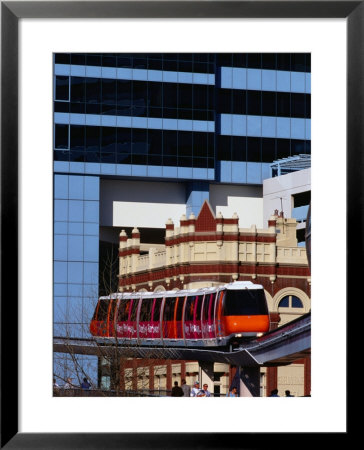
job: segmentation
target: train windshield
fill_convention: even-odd
[[[94,315],[93,320],[99,321],[103,321],[107,320],[107,316],[110,299],[103,299],[99,301],[99,306],[97,310],[96,310]],[[96,311],[97,311],[97,315],[96,316]]]
[[[263,289],[246,289],[242,290],[226,290],[226,296],[224,306],[224,315],[228,316],[241,315],[264,315],[268,314],[268,310],[265,295]]]

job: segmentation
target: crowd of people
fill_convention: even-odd
[[[174,383],[174,388],[173,386],[171,396],[174,397],[211,397],[211,393],[208,389],[208,384],[204,383],[201,390],[199,380],[195,381],[192,388],[187,384],[185,379],[182,379],[181,388],[176,380]],[[237,388],[233,387],[226,395],[228,397],[238,397]]]
[[[174,386],[172,390],[171,396],[176,397],[209,397],[212,395],[208,389],[208,385],[204,383],[202,389],[200,389],[200,384],[198,380],[196,380],[192,388],[188,386],[185,379],[182,379],[182,387],[178,386],[178,382],[176,381],[174,382]]]
[[[69,390],[70,389],[75,389],[90,390],[91,388],[91,383],[87,380],[86,376],[80,385],[74,384],[71,377],[68,377],[63,387],[63,389]],[[59,391],[60,387],[57,382],[55,378],[53,380],[53,389],[55,392]]]
[[[273,389],[270,394],[270,397],[281,397],[278,394],[278,389]],[[295,396],[290,393],[290,390],[285,390],[285,397],[293,397]]]

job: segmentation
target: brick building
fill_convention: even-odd
[[[305,248],[297,246],[296,229],[296,220],[284,216],[276,210],[268,222],[268,228],[258,230],[254,224],[249,228],[239,228],[239,217],[235,214],[230,218],[224,218],[220,212],[215,216],[209,202],[205,201],[197,217],[192,214],[187,218],[183,215],[177,228],[170,218],[165,225],[165,248],[149,248],[148,252],[142,250],[141,238],[138,228],[133,229],[130,239],[123,229],[120,234],[119,259],[119,292],[174,290],[220,285],[235,280],[249,280],[264,286],[271,317],[271,329],[310,311],[311,281]],[[296,395],[306,395],[310,393],[310,359],[306,358],[286,367],[262,369],[261,395],[266,395],[274,387],[279,386],[280,390],[289,389]],[[186,371],[186,362],[168,362],[161,370],[165,378],[164,387],[170,388],[173,381],[190,376],[190,382],[200,376],[197,363]],[[213,369],[224,377],[223,386],[219,386],[219,393],[225,392],[235,372],[234,368],[228,366]],[[155,389],[155,372],[150,372],[149,387]],[[216,380],[208,380],[213,392]],[[137,370],[135,363],[129,369]]]

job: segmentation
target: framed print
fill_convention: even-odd
[[[226,448],[251,445],[264,439],[291,437],[290,433],[336,433],[338,439],[347,437],[346,334],[346,304],[360,271],[351,249],[361,249],[362,155],[362,30],[364,15],[362,2],[136,1],[104,2],[30,2],[10,1],[1,3],[1,185],[2,193],[1,408],[1,445],[6,448],[142,448],[150,446]],[[233,207],[240,218],[238,258],[245,252],[244,269],[254,283],[262,282],[267,300],[280,313],[306,308],[311,312],[311,277],[306,264],[301,268],[297,249],[294,271],[286,258],[288,248],[300,248],[295,239],[281,253],[279,262],[268,262],[275,240],[289,242],[290,219],[277,212],[269,230],[250,205],[263,183],[263,171],[282,158],[311,162],[311,130],[312,134],[313,237],[312,268],[312,376],[310,363],[299,368],[304,375],[303,387],[289,405],[285,399],[245,398],[222,404],[225,398],[212,399],[215,409],[200,403],[178,404],[179,399],[88,396],[78,387],[79,396],[53,395],[49,377],[66,386],[70,364],[77,366],[77,378],[96,383],[85,369],[88,356],[84,353],[81,364],[74,353],[57,361],[63,368],[56,371],[53,356],[82,332],[71,304],[83,312],[99,297],[101,272],[98,257],[110,248],[103,244],[118,226],[117,243],[119,285],[104,292],[123,292],[123,297],[109,297],[107,318],[115,306],[115,337],[125,324],[131,334],[135,321],[139,341],[156,339],[151,329],[160,325],[162,341],[183,339],[188,343],[225,338],[219,327],[228,303],[220,304],[212,282],[209,304],[216,312],[210,315],[204,295],[189,302],[187,293],[179,313],[179,296],[172,296],[175,328],[170,332],[166,294],[154,319],[159,292],[200,288],[204,273],[213,273],[212,279],[226,283],[239,279],[240,269],[234,270],[232,253],[225,251],[227,261],[216,263],[224,239],[230,244],[235,238]],[[127,365],[129,393],[145,383],[151,393],[156,387],[171,391],[171,383],[188,375],[193,382],[209,373],[171,364],[159,375],[146,379],[139,366]],[[271,371],[260,396],[255,371],[236,372],[240,389],[255,386],[256,397],[267,397],[277,372]],[[91,363],[101,393],[115,385],[105,356]],[[187,262],[182,258],[195,244],[194,263],[203,252],[206,266],[198,276],[186,273]],[[224,397],[232,387],[233,374],[221,371],[221,384],[212,377],[213,396]],[[83,324],[95,334],[106,332],[98,321],[100,305]],[[275,266],[290,279],[294,290],[283,283],[278,294]],[[297,211],[309,203],[308,196],[295,194]],[[281,386],[295,386],[294,376],[281,374]],[[249,228],[254,221],[255,250],[248,250],[251,239]],[[198,335],[195,315],[200,306],[202,332]],[[335,381],[332,368],[324,377],[321,371],[335,359]],[[128,291],[141,292],[140,303],[124,294]],[[213,221],[216,247],[207,238]],[[240,196],[239,185],[248,185],[250,195]],[[162,232],[168,245],[154,248]],[[214,319],[216,337],[205,334]],[[172,262],[158,275],[162,258]],[[331,338],[337,335],[338,316],[341,322],[340,342]],[[128,318],[122,319],[121,305],[124,300]],[[302,295],[301,278],[305,277],[307,292]],[[68,342],[60,340],[66,323]],[[225,282],[222,266],[230,270]],[[283,86],[289,72],[289,88]],[[67,320],[51,319],[67,314]],[[181,217],[180,230],[173,227]],[[141,244],[142,234],[150,236]],[[117,378],[117,386],[126,386]]]

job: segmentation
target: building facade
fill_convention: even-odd
[[[305,158],[288,158],[276,162],[273,166],[281,166],[279,172],[277,169],[277,176],[267,179],[263,181],[263,215],[265,223],[268,220],[273,210],[277,209],[283,212],[284,217],[295,218],[297,222],[297,233],[298,245],[302,246],[306,246],[305,238],[306,226],[306,221],[311,200],[311,177],[310,158],[306,156]]]
[[[192,213],[188,219],[184,216],[180,219],[180,227],[175,227],[171,220],[167,220],[165,232],[165,249],[150,248],[148,254],[141,253],[140,246],[141,236],[138,229],[133,229],[130,239],[123,229],[120,234],[119,261],[119,292],[178,290],[220,285],[234,281],[250,281],[263,285],[271,314],[282,313],[286,322],[310,311],[311,277],[307,259],[306,249],[297,245],[296,229],[297,221],[291,218],[286,218],[276,210],[268,222],[268,228],[258,229],[254,226],[248,229],[239,228],[239,218],[236,214],[231,218],[224,218],[221,213],[215,216],[209,203],[205,201],[197,218]],[[289,312],[290,317],[285,317],[284,308]]]
[[[270,164],[275,160],[301,154],[310,155],[310,118],[311,71],[310,54],[94,54],[56,53],[54,57],[54,143],[54,335],[88,337],[88,324],[102,286],[102,273],[107,265],[104,256],[117,255],[120,229],[130,233],[137,226],[144,237],[145,252],[164,244],[165,217],[170,217],[176,224],[182,215],[198,214],[204,201],[208,200],[215,214],[219,211],[228,218],[236,211],[240,218],[240,226],[248,228],[253,224],[260,228],[264,227],[262,184],[271,174]]]

